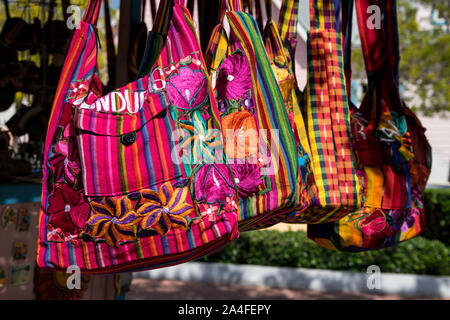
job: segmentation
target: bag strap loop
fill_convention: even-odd
[[[298,18],[299,4],[299,0],[283,0],[281,5],[279,17],[278,22],[278,29],[280,33],[280,36],[284,45],[288,50],[290,57],[290,61],[295,61],[295,54],[297,43],[297,32]]]
[[[90,24],[94,26],[96,26],[98,19],[102,3],[102,0],[89,0],[88,4],[85,11],[83,18],[83,21]]]
[[[335,7],[340,7],[340,0],[310,0],[310,23],[311,29],[338,29],[336,22],[336,16],[335,18],[336,12]]]
[[[175,3],[180,3],[180,0],[166,0],[160,2],[156,16],[154,20],[153,27],[148,36],[147,41],[145,52],[139,68],[138,74],[138,78],[149,73],[158,56],[159,56],[163,48],[167,38],[172,19],[173,13],[173,8]]]

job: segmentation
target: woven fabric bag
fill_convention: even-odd
[[[90,0],[83,18],[73,37],[56,93],[46,139],[45,149],[42,206],[40,211],[37,266],[64,269],[74,264],[86,273],[104,273],[156,268],[177,264],[194,259],[219,249],[237,237],[237,216],[239,204],[231,171],[224,163],[217,107],[190,14],[181,1],[162,1],[156,25],[167,20],[167,39],[159,56],[145,57],[145,61],[159,60],[141,78],[103,96],[98,75],[97,54],[99,49],[96,27],[101,1]]]
[[[425,131],[419,120],[400,98],[398,86],[398,68],[399,60],[397,27],[395,1],[385,2],[370,0],[360,0],[355,3],[364,58],[369,81],[369,88],[359,108],[352,106],[352,135],[358,176],[361,182],[362,194],[361,209],[351,213],[337,222],[308,226],[308,237],[324,247],[344,251],[360,251],[385,248],[415,237],[426,230],[426,224],[423,203],[423,193],[431,168],[431,148],[425,136]],[[381,29],[370,29],[365,26],[368,19],[367,8],[371,5],[378,5],[383,11],[384,22]],[[350,68],[350,41],[347,41],[345,65]],[[351,24],[349,21],[346,30],[346,38],[351,39]],[[346,1],[344,7],[348,7],[350,18],[352,10],[352,2]],[[350,69],[346,75],[350,78]]]
[[[322,1],[310,0],[310,29],[307,42],[308,66],[308,79],[304,94],[297,91],[299,95],[300,108],[294,108],[294,119],[299,139],[303,149],[302,158],[305,163],[304,179],[306,183],[306,187],[302,193],[304,209],[290,216],[297,221],[311,224],[334,221],[359,208],[360,193],[351,151],[350,117],[343,65],[342,37],[339,31],[339,21],[335,18],[341,1],[326,0]]]
[[[261,222],[295,206],[298,191],[297,182],[299,177],[298,162],[294,136],[288,118],[282,93],[273,70],[255,19],[242,11],[241,1],[224,1],[221,22],[214,28],[205,58],[212,80],[219,108],[226,153],[236,181],[240,205],[239,230],[253,230]],[[226,30],[224,16],[229,24],[229,36]]]

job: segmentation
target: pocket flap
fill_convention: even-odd
[[[91,105],[84,104],[76,108],[75,118],[75,125],[77,129],[98,135],[113,136],[120,136],[135,131],[139,131],[147,122],[159,117],[164,117],[166,113],[163,113],[166,109],[169,103],[164,92],[150,93],[147,91],[138,91],[123,90],[119,91],[114,91],[105,96],[98,99]]]

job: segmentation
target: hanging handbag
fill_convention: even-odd
[[[214,162],[206,164],[204,153],[214,157],[216,152],[207,147],[214,145],[221,147],[222,141],[216,130],[206,131],[217,127],[217,108],[190,15],[186,8],[177,1],[161,1],[159,21],[168,21],[168,37],[157,63],[141,78],[103,96],[98,76],[97,55],[98,49],[96,27],[101,1],[90,0],[82,20],[74,35],[58,85],[48,129],[45,147],[42,204],[40,212],[37,257],[38,266],[65,270],[68,266],[77,265],[84,273],[104,273],[156,268],[177,264],[194,259],[219,249],[238,236],[236,215],[239,209],[231,173],[228,167],[217,167]],[[205,133],[189,145],[179,129],[183,127]],[[194,177],[199,182],[201,174],[214,177],[199,187],[194,184]],[[184,161],[186,153],[200,155],[196,164]],[[183,117],[177,116],[177,112],[183,113]],[[173,14],[172,19],[163,18]],[[211,204],[217,208],[210,210]]]
[[[306,141],[306,133],[302,116],[300,112],[294,112],[294,110],[300,110],[298,95],[298,87],[294,71],[297,30],[299,0],[283,0],[280,10],[278,25],[272,19],[272,0],[265,0],[266,15],[268,19],[263,32],[263,38],[266,51],[273,72],[282,95],[284,106],[288,116],[289,124],[294,136],[298,160],[298,177],[296,180],[297,188],[296,197],[289,207],[284,208],[281,214],[269,216],[266,220],[260,222],[255,228],[264,228],[280,222],[297,223],[304,223],[304,217],[298,218],[297,212],[305,210],[311,203],[307,194],[308,190],[307,181],[307,173],[308,169],[306,160],[308,157],[305,148],[309,148],[309,145],[303,146],[300,140],[300,134],[303,134],[303,141]],[[257,10],[257,17],[262,17],[261,6],[256,6]],[[296,123],[302,124],[298,127]],[[255,1],[259,4],[259,0]]]
[[[342,40],[339,31],[339,24],[336,19],[340,1],[326,0],[327,1],[310,0],[310,29],[308,33],[307,47],[308,61],[308,79],[305,92],[301,92],[296,84],[295,91],[298,95],[299,107],[293,104],[293,114],[296,135],[299,141],[298,155],[302,176],[303,187],[301,193],[302,208],[296,212],[289,214],[287,222],[314,223],[320,223],[337,220],[346,214],[355,210],[359,207],[360,193],[351,152],[349,107],[347,99],[345,81],[342,59]],[[284,23],[280,27],[285,47],[290,54],[291,68],[293,68],[295,52],[296,37],[293,36],[293,27]],[[284,11],[295,6],[286,5]]]
[[[239,230],[248,230],[256,228],[258,224],[270,217],[280,214],[293,207],[297,197],[298,168],[295,141],[286,112],[282,94],[273,71],[255,20],[248,14],[242,12],[241,1],[222,1],[223,8],[220,22],[214,29],[206,54],[206,61],[212,80],[218,102],[225,146],[225,151],[236,181],[240,204]],[[230,32],[228,37],[224,27],[224,16],[229,20]]]
[[[333,223],[308,226],[308,237],[324,247],[344,251],[361,251],[388,247],[412,238],[426,230],[426,224],[423,205],[423,193],[431,168],[431,148],[425,136],[425,130],[413,112],[401,101],[398,86],[398,36],[395,1],[384,2],[373,0],[359,0],[355,4],[364,59],[369,82],[368,91],[364,97],[360,108],[352,107],[352,135],[358,176],[361,182],[362,192],[362,208]],[[365,26],[368,19],[367,9],[369,5],[377,5],[382,8],[384,20],[381,29],[370,29]],[[347,22],[346,68],[350,69],[350,55],[351,21]],[[349,18],[352,11],[352,1],[345,1],[349,9]],[[351,70],[346,73],[350,78]]]

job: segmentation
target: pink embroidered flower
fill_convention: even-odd
[[[56,153],[49,159],[49,162],[54,171],[56,181],[60,181],[64,176],[66,183],[73,184],[75,180],[75,176],[79,174],[81,166],[79,161],[78,150],[75,140],[75,134],[72,122],[71,122],[64,128],[63,136],[60,140],[55,146]]]
[[[197,201],[205,201],[210,204],[218,202],[225,203],[227,198],[228,197],[232,197],[234,193],[234,185],[231,173],[228,167],[223,164],[205,164],[198,171],[195,178],[195,192]]]
[[[200,107],[207,101],[208,86],[206,76],[199,70],[193,70],[187,67],[180,68],[178,73],[174,73],[168,78],[167,87],[166,87],[169,99],[177,108],[184,110],[192,110]]]
[[[217,98],[230,100],[231,99],[238,100],[247,96],[252,84],[252,82],[249,64],[246,57],[241,52],[237,52],[224,59],[224,60],[219,68],[216,82]]]
[[[371,237],[378,238],[388,236],[390,232],[389,225],[387,221],[386,214],[380,210],[377,210],[360,220],[360,228],[364,235]]]
[[[61,153],[57,153],[48,160],[50,164],[53,169],[55,177],[55,181],[60,181],[64,176],[64,179],[68,184],[73,185],[75,182],[75,177],[80,171],[80,165],[79,161],[70,161],[68,157]]]
[[[226,202],[224,208],[226,211],[231,212],[236,211],[238,209],[237,200],[235,198],[231,197],[227,197]]]
[[[49,221],[52,226],[70,234],[75,234],[80,229],[84,228],[90,212],[90,208],[89,204],[85,202],[83,196],[79,193],[75,191],[66,184],[61,184],[54,189],[48,200],[49,205],[47,212],[49,215]]]
[[[201,217],[202,215],[203,220],[207,220],[214,223],[215,222],[217,217],[217,213],[220,207],[216,204],[201,203],[203,204],[199,204],[200,211]],[[199,219],[195,219],[193,223],[194,225],[202,221]]]
[[[84,80],[77,80],[79,81],[75,81],[70,84],[70,90],[69,99],[72,100],[78,100],[84,98],[87,94],[89,90],[89,85],[88,81]]]
[[[47,234],[47,241],[64,241],[65,239],[63,231],[59,228],[55,228],[49,224],[48,227],[49,231]]]
[[[234,179],[237,186],[239,197],[243,198],[247,198],[250,196],[259,192],[260,186],[263,182],[261,174],[261,169],[258,165],[249,163],[246,161],[241,164],[231,164],[230,166],[233,173]]]

